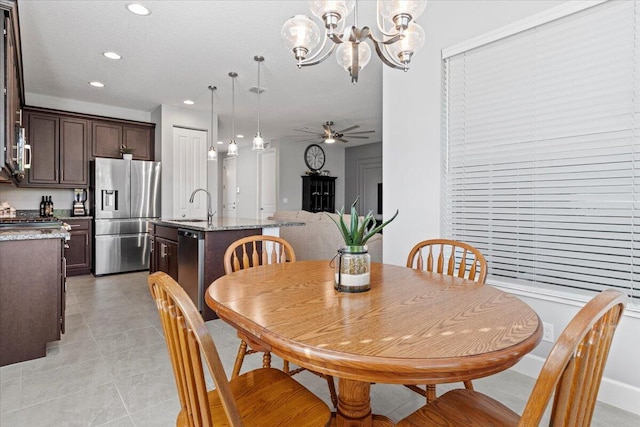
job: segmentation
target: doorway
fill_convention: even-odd
[[[230,217],[234,218],[237,217],[237,157],[225,157],[223,161],[223,212],[225,217]]]
[[[267,219],[275,214],[277,201],[277,154],[275,148],[271,148],[258,154],[258,204],[257,202],[258,210],[257,217],[261,219]]]

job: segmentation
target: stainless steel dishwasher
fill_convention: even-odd
[[[204,300],[204,232],[187,229],[178,229],[178,282],[185,290],[197,307],[200,312],[202,312]]]

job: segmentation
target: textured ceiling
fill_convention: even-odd
[[[266,140],[277,140],[287,135],[306,134],[295,132],[298,127],[321,131],[323,122],[333,120],[337,130],[360,124],[359,130],[376,130],[369,140],[351,140],[349,146],[364,142],[379,142],[381,138],[382,63],[375,56],[362,72],[357,86],[351,83],[348,73],[338,66],[333,56],[317,66],[297,69],[293,55],[286,50],[280,38],[281,25],[294,14],[310,15],[306,1],[293,0],[277,1],[139,1],[153,12],[145,17],[133,15],[124,7],[131,1],[65,0],[19,0],[19,6],[26,92],[152,112],[161,104],[210,112],[210,93],[206,86],[213,84],[217,86],[214,111],[219,114],[220,138],[228,141],[231,134],[231,70],[239,74],[236,83],[236,132],[246,135],[239,143],[248,145],[257,127],[257,95],[248,90],[257,84],[257,65],[253,58],[257,54],[265,57],[261,71],[261,86],[267,90],[261,94],[261,130]],[[359,25],[375,26],[375,1],[359,1]],[[101,56],[103,51],[115,51],[123,55],[123,60],[113,61]],[[93,80],[102,81],[107,86],[99,90],[86,84]],[[182,102],[190,98],[197,103],[187,108]]]

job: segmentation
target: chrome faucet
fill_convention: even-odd
[[[212,210],[211,199],[210,193],[205,189],[199,188],[194,190],[191,194],[189,201],[191,203],[195,202],[194,201],[194,197],[197,192],[201,191],[205,192],[207,196],[208,206],[207,214],[208,218],[208,225],[212,225],[213,223],[213,216],[214,216],[216,212]]]

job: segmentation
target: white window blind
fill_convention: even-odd
[[[444,59],[443,112],[443,175],[442,232],[444,236],[470,243],[482,251],[489,263],[489,280],[536,286],[556,286],[595,291],[610,287],[624,289],[639,302],[640,295],[640,217],[640,6],[637,1],[610,1]]]

